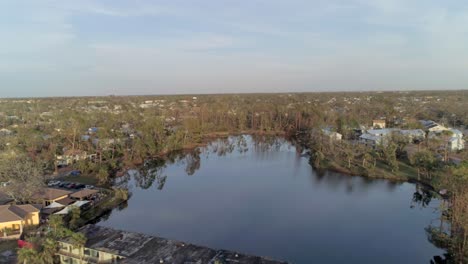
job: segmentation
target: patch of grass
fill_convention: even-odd
[[[121,204],[125,202],[125,200],[116,196],[115,191],[107,190],[106,189],[107,196],[101,201],[97,204],[96,204],[90,209],[84,212],[81,217],[79,221],[79,226],[83,225],[99,218],[112,210],[117,207]]]
[[[400,162],[399,165],[399,170],[398,174],[399,174],[405,177],[412,179],[417,179],[417,169],[413,167],[412,166],[402,162]]]
[[[15,261],[17,253],[18,243],[17,245],[17,240],[4,240],[0,241],[0,263],[14,263],[17,261]],[[7,257],[2,256],[1,254],[9,250],[10,250],[13,254],[13,256],[9,258]]]
[[[0,253],[1,253],[7,250],[12,250],[13,252],[16,251],[17,247],[18,247],[17,240],[3,240],[1,241],[0,242]]]

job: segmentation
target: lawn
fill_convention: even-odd
[[[18,247],[17,240],[3,240],[5,241],[0,241],[0,263],[15,263],[10,261],[14,260],[12,258],[8,258],[2,255],[5,252],[9,250],[15,255],[17,254],[16,252]]]

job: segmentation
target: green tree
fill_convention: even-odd
[[[37,263],[36,261],[38,258],[39,254],[35,249],[27,247],[24,247],[19,250],[18,251],[18,263],[28,264],[32,264]]]
[[[70,209],[69,213],[70,215],[69,227],[72,229],[74,229],[78,227],[79,222],[81,215],[81,211],[79,207],[75,206],[71,206]]]
[[[80,262],[81,264],[84,256],[84,254],[83,249],[87,241],[87,238],[81,233],[75,233],[71,234],[70,238],[73,247],[79,250],[80,254]]]
[[[99,184],[106,184],[109,180],[109,173],[106,167],[101,167],[98,172],[96,176],[98,180]]]
[[[2,181],[9,182],[9,185],[5,187],[3,191],[18,202],[25,202],[30,201],[34,193],[35,193],[42,189],[44,185],[44,179],[43,172],[40,165],[26,157],[16,157],[9,159],[0,159],[0,177]]]
[[[390,168],[392,172],[394,172],[398,170],[398,161],[396,156],[397,146],[397,145],[391,142],[383,146],[381,146],[381,148],[383,155],[384,159],[386,163]]]
[[[433,153],[427,150],[423,150],[415,153],[410,159],[412,164],[413,165],[417,168],[418,174],[418,179],[420,178],[421,172],[429,178],[431,177],[431,172],[434,170],[436,163]]]

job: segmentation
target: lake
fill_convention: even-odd
[[[126,176],[119,179],[117,183],[128,187],[132,194],[126,206],[115,210],[98,223],[103,226],[144,233],[220,249],[234,250],[244,253],[270,257],[295,263],[428,263],[436,255],[442,255],[444,251],[436,248],[428,241],[425,229],[428,225],[437,223],[439,201],[434,199],[417,202],[413,198],[416,191],[423,192],[416,184],[391,182],[386,180],[373,180],[361,177],[354,177],[332,172],[318,173],[309,165],[307,156],[303,155],[289,142],[283,139],[243,136],[217,140],[205,147],[189,153],[178,155],[166,161],[157,160],[148,162],[138,170],[130,170]]]

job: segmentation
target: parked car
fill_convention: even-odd
[[[88,189],[94,189],[94,186],[92,185],[86,185],[85,188]]]
[[[83,184],[77,184],[76,187],[77,189],[81,189],[85,188],[85,185]]]
[[[70,172],[67,174],[70,176],[77,176],[81,175],[81,171],[77,170],[74,170]]]
[[[60,182],[58,181],[49,181],[47,185],[50,187],[58,185]]]

